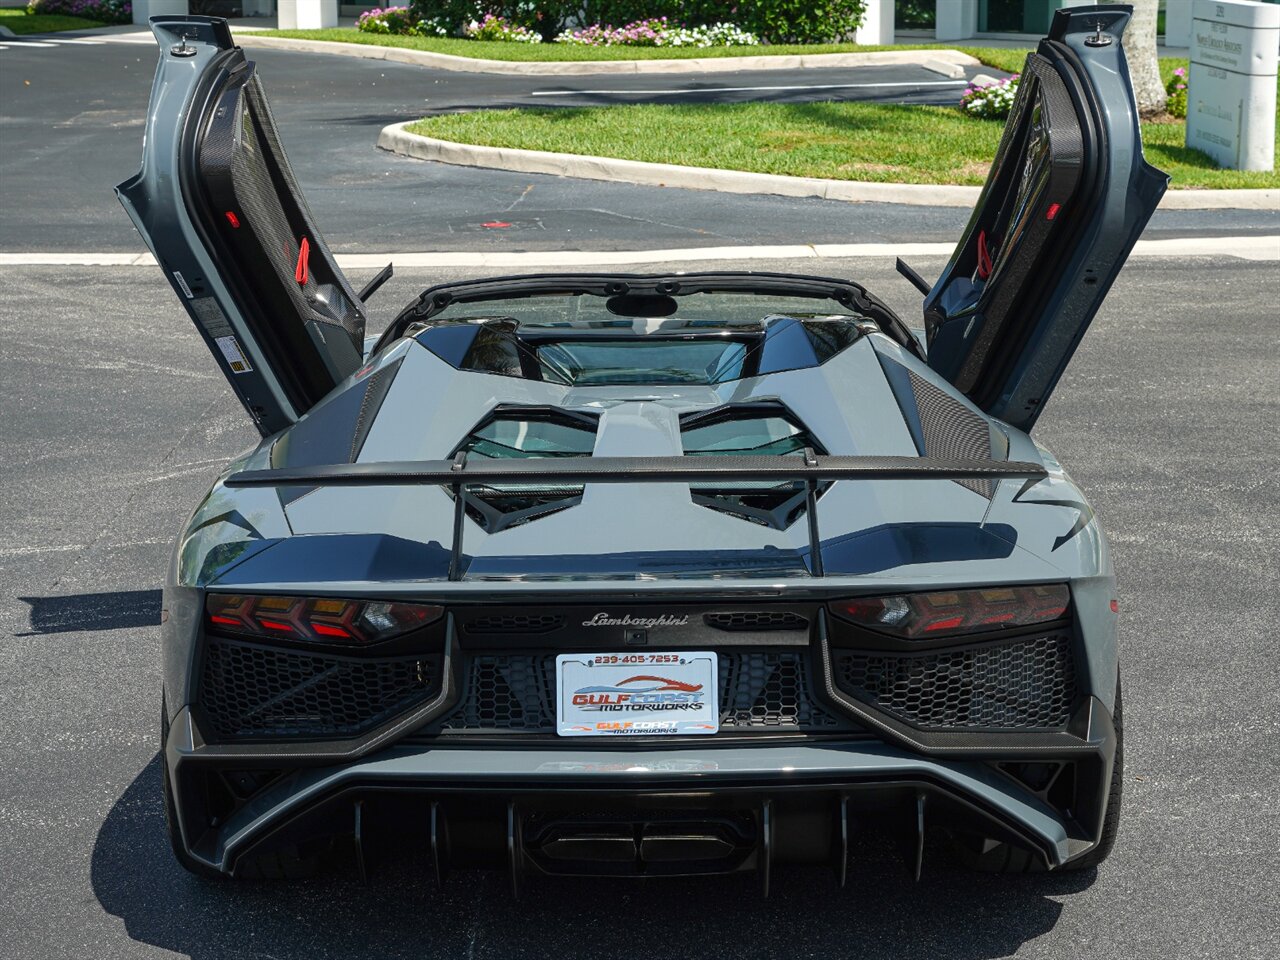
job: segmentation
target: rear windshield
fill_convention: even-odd
[[[857,322],[863,318],[832,298],[713,292],[678,296],[598,296],[590,294],[545,295],[452,303],[433,315],[417,338],[461,369],[571,385],[713,385],[773,371],[818,366],[859,338]],[[457,341],[446,332],[461,325],[477,327],[462,358],[454,352]]]

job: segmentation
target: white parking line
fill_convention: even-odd
[[[24,39],[20,38],[7,38],[8,43],[0,45],[0,50],[7,49],[38,48],[54,48],[69,45],[102,45],[109,41],[105,39],[81,38],[60,38],[46,37],[39,39]]]
[[[345,269],[378,269],[390,261],[402,268],[619,265],[653,263],[781,259],[867,259],[903,257],[949,256],[954,248],[954,242],[921,242],[913,243],[807,244],[707,247],[609,251],[432,251],[381,253],[337,254],[337,262]],[[1203,237],[1139,240],[1130,256],[1136,258],[1163,257],[1231,257],[1262,262],[1280,262],[1280,235],[1261,236]],[[150,254],[107,252],[99,253],[0,253],[0,266],[154,266],[156,262]]]
[[[946,80],[942,81],[898,82],[749,86],[735,87],[711,86],[696,88],[628,89],[544,90],[534,91],[529,95],[548,97],[584,95],[619,95],[624,94],[645,95],[689,94],[735,92],[795,91],[851,89],[951,87],[967,85],[967,80]]]

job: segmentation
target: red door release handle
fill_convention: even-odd
[[[305,285],[308,279],[309,242],[306,237],[302,237],[300,241],[298,258],[295,270],[295,280],[300,285]]]

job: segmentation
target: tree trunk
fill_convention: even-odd
[[[1138,109],[1143,116],[1162,113],[1166,106],[1167,95],[1160,75],[1157,55],[1156,36],[1158,0],[1129,0],[1133,7],[1132,19],[1124,35],[1124,45]]]

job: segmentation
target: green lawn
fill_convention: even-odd
[[[471,143],[813,177],[894,182],[981,184],[1000,136],[1001,123],[964,118],[955,109],[852,103],[653,106],[648,105],[582,109],[492,111],[427,118],[410,128],[425,135]],[[483,59],[515,61],[592,61],[804,54],[947,48],[945,44],[882,47],[847,44],[698,48],[591,47],[555,44],[527,44],[369,34],[350,28],[301,31],[271,31],[269,35],[398,47]],[[1280,175],[1218,170],[1204,154],[1183,147],[1184,124],[1143,124],[1148,158],[1173,176],[1175,187],[1280,187]],[[958,47],[987,65],[1010,73],[1021,70],[1028,50],[1012,48]],[[1167,80],[1185,59],[1161,58],[1161,71]]]
[[[882,46],[864,46],[846,43],[814,45],[779,45],[744,47],[680,48],[631,47],[593,47],[553,43],[532,44],[471,40],[459,38],[413,37],[363,33],[352,28],[332,28],[319,30],[283,30],[263,31],[261,35],[397,47],[473,58],[512,61],[596,61],[758,56],[764,55],[813,54],[920,49],[958,49],[953,45],[937,44]],[[992,66],[1012,72],[1021,69],[1027,50],[960,47],[963,51]]]
[[[29,34],[38,34],[72,30],[80,30],[103,26],[101,22],[73,16],[55,15],[29,15],[24,8],[0,8],[0,24],[20,35]]]
[[[404,48],[471,58],[510,61],[599,61],[708,58],[798,54],[802,55],[903,50],[958,49],[987,65],[1009,73],[1020,72],[1029,49],[980,47],[933,44],[879,46],[844,43],[808,45],[777,45],[746,47],[679,48],[629,47],[593,47],[551,43],[533,44],[471,40],[453,37],[412,37],[363,33],[353,28],[331,28],[319,30],[281,30],[261,31],[261,35]],[[1186,59],[1160,58],[1162,72],[1167,80],[1176,66],[1187,67]]]
[[[772,103],[614,106],[610,107],[488,111],[427,117],[408,128],[418,134],[467,143],[799,176],[870,181],[981,185],[1001,135],[1002,122],[972,119],[949,107],[840,103]],[[1184,148],[1182,123],[1143,124],[1147,159],[1173,176],[1174,187],[1280,187],[1280,174],[1218,170],[1204,154]]]

